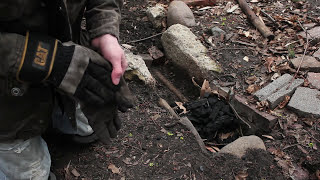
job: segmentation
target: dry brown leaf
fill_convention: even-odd
[[[278,107],[281,109],[285,107],[288,103],[291,97],[289,96],[285,96],[284,100],[280,103]]]
[[[180,114],[186,114],[187,113],[187,109],[184,107],[182,102],[175,102],[181,110],[182,110],[184,111]]]
[[[320,180],[320,169],[316,171],[316,176],[318,180]]]
[[[120,172],[120,169],[115,166],[114,164],[110,164],[108,167],[108,169],[112,171],[112,173],[117,174],[121,173]]]
[[[75,169],[74,168],[71,172],[75,177],[79,177],[80,175],[80,173]]]
[[[268,135],[262,135],[262,136],[272,140],[275,140],[272,136]]]
[[[249,85],[253,84],[257,81],[257,77],[255,76],[251,76],[249,77],[244,81]]]
[[[261,111],[265,110],[268,106],[269,108],[269,103],[266,101],[260,101],[262,102],[257,102],[257,109],[259,109]]]
[[[205,80],[204,81],[201,88],[200,94],[200,98],[203,98],[204,94],[212,92],[211,91],[211,87],[210,89],[209,81]]]
[[[234,135],[234,132],[230,132],[225,134],[223,133],[221,133],[220,136],[220,140],[222,141],[229,138],[230,137]]]
[[[271,66],[273,63],[277,58],[278,57],[267,57],[266,59],[266,63],[265,63],[268,69],[268,71],[269,73],[273,71],[271,71]]]
[[[247,93],[252,94],[259,90],[259,86],[255,84],[250,84],[252,85],[249,85],[247,89],[246,88]]]
[[[206,149],[213,153],[217,153],[216,152],[213,148],[206,146]]]

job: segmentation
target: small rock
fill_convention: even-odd
[[[220,37],[221,35],[225,35],[226,33],[226,32],[218,27],[213,27],[212,29],[211,27],[211,32],[214,37]]]
[[[294,94],[291,99],[288,105],[288,107],[294,110],[296,110],[294,111],[302,116],[309,116],[320,117],[320,91],[313,89],[303,87],[299,87]]]
[[[307,30],[308,38],[310,39],[314,39],[314,42],[312,43],[316,43],[319,42],[320,38],[320,26],[317,26],[309,30]],[[303,31],[297,34],[301,36],[304,38],[306,38],[307,37],[305,32]]]
[[[315,58],[311,56],[305,56],[302,63],[301,68],[302,71],[307,70],[308,70],[312,72],[320,72],[320,62]],[[302,56],[297,58],[291,60],[291,61],[296,69],[298,68],[301,61]]]
[[[190,8],[182,1],[172,1],[169,6],[168,10],[167,21],[167,26],[169,27],[174,24],[181,24],[188,27],[191,27],[196,25],[195,18]]]
[[[313,55],[313,57],[318,58],[319,61],[320,57],[320,47]]]
[[[316,88],[320,90],[320,73],[310,73],[312,72],[308,73],[308,80],[311,86],[311,87]]]
[[[126,70],[125,77],[128,79],[133,79],[133,77],[137,77],[141,80],[145,82],[145,84],[152,86],[154,86],[156,81],[155,80],[149,71],[142,57],[138,55],[135,55],[131,52],[127,50],[125,50],[125,55],[127,60],[128,66],[128,67]]]
[[[164,7],[160,4],[156,4],[156,6],[148,8],[146,12],[149,20],[150,20],[155,28],[160,28],[162,27],[162,23],[166,16],[166,11]]]
[[[177,24],[168,28],[168,30],[164,32],[161,38],[161,41],[165,51],[166,56],[171,60],[177,65],[187,70],[190,76],[194,76],[196,79],[201,81],[208,76],[208,72],[211,71],[220,73],[222,70],[219,64],[207,55],[208,50],[187,27],[179,24]]]
[[[266,150],[265,144],[264,143],[261,138],[258,137],[254,135],[250,135],[252,136],[245,136],[241,137],[229,144],[222,148],[219,152],[220,154],[222,153],[226,153],[234,155],[240,158],[241,158],[245,155],[247,150],[252,149],[259,149]]]

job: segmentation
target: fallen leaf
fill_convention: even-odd
[[[211,91],[210,84],[209,86],[209,81],[208,81],[205,79],[202,85],[200,93],[200,97],[202,98],[206,93],[210,93]]]
[[[80,173],[75,169],[74,168],[71,172],[75,177],[79,177],[80,175]]]
[[[272,140],[275,140],[272,136],[268,135],[262,135],[262,136]]]
[[[220,140],[222,141],[229,138],[230,136],[231,138],[234,134],[234,132],[230,132],[228,133],[224,133],[226,134],[222,133],[220,135]]]
[[[246,55],[243,59],[244,61],[249,62],[249,57],[247,56]]]
[[[284,100],[280,103],[278,107],[281,109],[283,109],[288,103],[291,97],[289,96],[285,96]]]
[[[253,84],[257,81],[257,77],[255,76],[251,76],[249,77],[244,81],[249,85]]]
[[[252,94],[259,90],[259,86],[255,84],[251,84],[251,86],[250,84],[246,90],[249,94]]]
[[[267,57],[266,59],[266,63],[265,63],[268,69],[269,74],[271,71],[272,73],[271,66],[273,63],[277,58],[275,57]]]
[[[184,107],[182,102],[175,102],[181,110],[182,110],[184,111],[180,114],[186,114],[187,113],[187,109]]]
[[[121,173],[120,172],[120,169],[115,166],[114,164],[110,164],[108,167],[108,169],[112,171],[112,173],[117,174]]]
[[[217,153],[216,152],[213,148],[206,146],[206,149],[213,153]]]
[[[317,170],[316,172],[316,176],[318,180],[320,180],[320,170]]]

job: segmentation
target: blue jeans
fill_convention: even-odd
[[[17,140],[11,141],[4,143],[0,143],[0,180],[47,180],[50,172],[51,160],[47,145],[40,135],[38,136],[24,141],[22,140]],[[58,128],[62,132],[68,134],[77,134],[81,136],[86,136],[92,134],[93,130],[89,124],[87,119],[82,112],[79,105],[77,105],[76,110],[76,121],[77,125],[75,129],[72,127],[70,122],[67,118],[63,116],[61,110],[56,105],[54,112],[52,116],[53,122],[53,127]]]

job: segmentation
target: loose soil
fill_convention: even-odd
[[[221,155],[211,154],[207,155],[202,153],[194,137],[189,130],[178,124],[172,127],[166,126],[178,121],[159,105],[158,101],[160,97],[168,101],[172,108],[176,106],[175,102],[180,100],[164,85],[159,81],[153,89],[136,80],[128,82],[130,88],[137,98],[136,107],[124,114],[120,114],[123,124],[118,136],[108,147],[98,142],[88,145],[81,145],[75,144],[63,135],[48,138],[48,143],[52,158],[52,169],[59,179],[82,179],[86,180],[123,179],[232,179],[289,179],[290,176],[300,174],[291,172],[308,173],[310,179],[316,179],[316,171],[320,169],[320,153],[316,147],[320,147],[319,121],[315,119],[304,119],[296,117],[288,110],[278,110],[270,112],[279,116],[279,122],[267,137],[262,137],[266,144],[268,151],[251,150],[241,159],[228,154]],[[266,42],[260,35],[255,39],[246,39],[238,33],[240,28],[255,33],[252,26],[243,15],[235,14],[224,14],[218,15],[210,11],[200,12],[198,7],[193,7],[196,16],[197,26],[191,29],[209,50],[209,54],[222,65],[225,72],[214,77],[222,83],[233,83],[236,93],[242,94],[251,99],[251,94],[246,91],[248,85],[245,80],[255,74],[264,85],[270,81],[272,73],[268,73],[268,69],[265,64],[265,59],[269,52],[265,52]],[[170,1],[127,0],[123,9],[121,29],[121,43],[134,46],[132,51],[137,54],[149,54],[148,50],[151,46],[155,46],[163,50],[159,36],[135,43],[130,42],[154,35],[163,31],[163,29],[154,29],[148,20],[145,11],[147,7],[160,3],[168,5]],[[154,69],[158,70],[169,80],[190,100],[196,100],[199,95],[199,89],[193,85],[191,78],[183,71],[166,59],[156,63],[150,67],[151,74]],[[207,42],[210,35],[210,29],[216,25],[227,32],[229,39],[214,38],[213,42],[217,47],[213,47]],[[312,17],[319,16],[319,9],[314,7],[319,6],[319,1],[310,1],[308,7],[310,11],[305,13]],[[267,13],[272,14],[281,12],[280,8],[267,8],[273,1],[263,1],[262,4]],[[257,45],[253,47],[235,42],[236,39]],[[285,7],[292,6],[292,2],[280,1]],[[243,60],[244,55],[249,57],[249,63]],[[224,1],[218,4],[223,7],[228,1]],[[268,26],[275,28],[269,21],[265,21]],[[114,169],[109,165],[115,165]],[[295,51],[299,52],[298,46]]]

